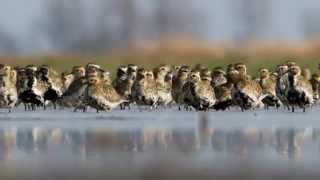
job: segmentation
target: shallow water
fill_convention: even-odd
[[[12,113],[0,112],[0,179],[20,179],[25,177],[47,179],[85,179],[89,178],[94,179],[106,178],[117,179],[191,179],[196,178],[209,179],[215,177],[231,179],[260,179],[264,177],[281,177],[285,176],[289,178],[310,177],[320,177],[319,167],[320,163],[320,109],[315,108],[306,113],[291,113],[280,110],[241,112],[234,110],[223,112],[200,113],[196,112],[180,112],[173,109],[141,112],[137,109],[124,111],[116,110],[109,113],[74,113],[70,110],[54,110],[31,112],[25,112],[19,108]]]

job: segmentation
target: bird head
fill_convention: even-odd
[[[82,66],[74,66],[72,69],[72,74],[74,75],[75,79],[77,79],[85,76],[86,72],[85,68]]]
[[[190,81],[195,83],[201,81],[201,79],[200,72],[198,71],[192,71],[189,76],[189,79]]]
[[[187,79],[189,75],[191,70],[189,66],[182,66],[179,71],[178,73],[178,77],[181,79]]]
[[[149,80],[153,80],[154,78],[154,76],[153,71],[151,71],[149,70],[145,72],[145,78]]]
[[[211,82],[212,80],[212,76],[211,71],[207,69],[203,69],[200,74],[202,82],[203,81],[207,81]]]
[[[116,75],[117,79],[125,80],[127,78],[128,68],[127,66],[122,66],[124,65],[120,66],[117,70],[117,74]]]
[[[259,71],[259,73],[260,79],[264,79],[268,78],[270,74],[269,70],[265,68],[261,68]]]
[[[298,64],[296,62],[292,60],[288,60],[287,62],[286,60],[286,64],[289,68],[293,66],[296,66]]]
[[[236,63],[234,66],[235,69],[242,75],[247,75],[247,68],[245,64],[241,63]]]
[[[164,79],[165,77],[171,70],[170,66],[166,65],[162,65],[154,69],[154,73],[157,79]]]
[[[238,70],[234,69],[233,70],[229,70],[227,74],[227,78],[229,82],[233,83],[237,83],[241,78],[241,75]]]
[[[301,68],[299,66],[295,65],[293,66],[291,66],[289,70],[289,73],[294,76],[299,75],[301,75]]]
[[[92,74],[88,76],[87,79],[89,85],[94,85],[98,84],[101,80],[101,78],[99,76]]]
[[[137,76],[138,68],[138,66],[133,64],[130,64],[126,67],[128,67],[127,72],[128,78],[132,80],[135,80]]]
[[[289,69],[288,65],[284,64],[280,64],[282,65],[278,65],[276,71],[278,74],[279,75],[281,76],[287,73]]]

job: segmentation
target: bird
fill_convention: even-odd
[[[45,93],[48,89],[48,85],[41,80],[38,79],[37,76],[38,67],[34,65],[27,65],[23,74],[23,76],[18,78],[20,82],[19,81],[19,85],[21,85],[19,92],[19,96],[18,96],[21,101],[25,106],[25,110],[31,110],[35,111],[37,107],[44,106],[45,101],[44,99],[44,95]]]
[[[220,85],[214,88],[214,90],[216,98],[216,102],[212,109],[219,110],[223,110],[223,111],[230,108],[233,105],[232,100],[232,89],[233,85],[230,83],[227,83]]]
[[[123,95],[126,93],[122,91],[124,90],[123,85],[127,79],[127,73],[128,67],[123,65],[119,67],[118,67],[115,79],[113,80],[112,84],[116,90],[119,94]]]
[[[56,109],[56,102],[61,98],[63,89],[63,84],[61,78],[61,76],[54,70],[48,66],[44,65],[43,64],[40,68],[39,66],[37,73],[36,71],[36,75],[39,81],[41,81],[46,84],[47,88],[48,87],[46,92],[44,93],[44,97],[43,97],[45,101],[44,105],[44,109],[46,109],[47,102],[51,102],[53,105],[54,109]]]
[[[127,76],[128,82],[127,83],[128,95],[127,93],[128,98],[131,102],[132,104],[131,94],[132,92],[131,91],[133,84],[136,79],[137,76],[138,66],[134,64],[128,64],[127,66],[128,68],[127,72]]]
[[[232,103],[232,100],[231,91],[233,87],[233,83],[229,80],[231,79],[228,80],[226,73],[222,68],[223,67],[215,67],[212,71],[212,82],[211,84],[214,89],[215,94],[216,98],[216,102],[214,106],[213,105],[213,109],[218,110],[223,110],[223,111],[231,107]],[[231,69],[232,68],[228,68],[229,72]]]
[[[27,80],[26,71],[25,67],[18,67],[20,68],[16,68],[17,74],[17,81],[16,85],[18,97],[17,107],[18,106],[22,103],[23,103],[21,99],[19,98],[21,93],[25,91],[27,88]]]
[[[135,102],[139,105],[141,106],[145,105],[150,106],[151,110],[153,108],[157,108],[157,102],[158,104],[159,97],[157,93],[156,83],[154,77],[153,72],[149,70],[145,70],[144,68],[140,68],[137,73],[137,77],[132,87],[132,97]]]
[[[31,104],[31,108],[34,112],[36,109],[36,107],[44,106],[45,104],[44,94],[46,93],[48,89],[48,85],[42,81],[37,79],[35,76],[28,78],[28,90],[23,93],[22,93],[20,98],[24,99],[25,102],[29,104]]]
[[[127,66],[128,70],[127,71],[127,75],[131,78],[135,79],[136,75],[137,75],[137,71],[139,67],[137,65],[133,64],[128,64]]]
[[[130,100],[129,101],[122,104],[120,106],[121,109],[125,109],[127,106],[130,110],[130,103],[132,103],[131,93],[132,87],[136,77],[137,69],[138,68],[136,65],[130,64],[126,66],[124,65],[120,66],[117,70],[116,78],[114,80],[112,84],[118,93],[120,95],[128,100]]]
[[[319,100],[320,86],[320,76],[317,72],[316,74],[313,74],[310,80],[311,86],[312,84],[313,94],[314,100],[317,101]]]
[[[312,74],[310,69],[299,67],[295,61],[290,60],[276,66],[274,73],[266,68],[260,68],[256,80],[248,74],[247,66],[241,62],[227,65],[226,71],[221,67],[214,67],[211,71],[201,63],[195,66],[177,65],[173,66],[166,64],[159,65],[151,70],[140,67],[134,64],[122,65],[118,67],[116,77],[112,80],[110,72],[104,69],[99,64],[88,63],[84,66],[74,66],[70,72],[59,73],[53,68],[47,65],[28,65],[24,67],[14,67],[4,64],[0,64],[0,108],[9,109],[9,113],[15,107],[22,103],[25,105],[25,110],[34,110],[38,107],[46,108],[47,103],[56,104],[62,107],[72,107],[76,110],[81,109],[86,112],[87,107],[92,107],[99,111],[108,111],[118,106],[122,109],[130,108],[130,104],[136,104],[140,107],[144,106],[154,109],[160,107],[169,107],[176,102],[180,110],[183,105],[187,110],[207,111],[211,109],[220,110],[225,110],[233,106],[239,106],[242,111],[264,107],[267,109],[272,106],[278,107],[282,105],[294,112],[297,107],[306,112],[306,108],[315,104],[319,101],[320,73]]]
[[[88,81],[88,77],[95,76],[99,77],[101,82],[104,84],[108,84],[109,85],[111,81],[109,76],[109,72],[104,71],[99,65],[92,63],[88,63],[85,67],[79,66],[81,67],[75,67],[74,66],[73,71],[75,78],[74,80],[69,87],[69,89],[63,94],[62,99],[63,104],[67,107],[74,107],[74,112],[75,112],[81,108],[84,113],[87,109],[88,105],[84,102],[86,97],[85,93],[87,89],[89,84]]]
[[[173,77],[176,76],[179,71],[181,67],[180,65],[175,65],[174,64],[172,73]]]
[[[227,83],[226,72],[221,68],[223,67],[215,67],[212,71],[211,75],[213,76],[211,76],[212,80],[212,86],[215,87],[219,86],[223,84]]]
[[[74,80],[74,75],[71,73],[63,73],[61,74],[62,88],[62,94],[66,92],[69,88],[71,84]]]
[[[112,85],[111,75],[109,71],[103,70],[101,73],[101,77],[104,83],[110,85]]]
[[[241,109],[241,111],[252,109],[260,108],[264,106],[262,102],[262,99],[266,96],[262,94],[262,89],[256,81],[249,79],[248,78],[245,73],[241,73],[237,70],[236,69],[229,72],[232,77],[234,85],[232,91],[232,99],[234,100],[235,104],[239,106]]]
[[[18,99],[18,95],[16,86],[17,82],[17,74],[16,70],[9,66],[5,65],[0,65],[0,108],[7,108],[10,113],[12,109],[16,106]]]
[[[187,106],[186,107],[190,106],[197,110],[202,111],[208,111],[214,105],[216,100],[215,97],[214,90],[211,85],[211,77],[210,75],[205,78],[206,79],[201,79],[201,75],[199,71],[192,71],[189,76],[188,82],[184,84],[183,89],[183,96],[184,102]]]
[[[277,66],[276,70],[277,74],[276,83],[276,95],[280,100],[283,106],[287,107],[289,110],[288,102],[285,93],[286,90],[288,85],[288,72],[289,68],[288,65],[284,64],[281,64]]]
[[[61,98],[58,102],[61,106],[70,108],[75,107],[75,111],[79,109],[80,107],[84,112],[85,110],[85,108],[82,103],[83,97],[84,92],[87,86],[86,73],[85,67],[81,66],[74,66],[71,73],[73,76],[73,80],[70,84],[67,90],[63,93]]]
[[[178,72],[176,76],[173,77],[172,84],[172,95],[175,102],[178,105],[179,109],[180,111],[181,109],[180,105],[184,104],[183,95],[183,87],[186,82],[187,82],[189,75],[189,74],[191,70],[189,66],[181,66],[181,67]]]
[[[276,95],[276,80],[270,77],[270,71],[266,68],[261,68],[259,71],[259,78],[256,80],[261,87],[262,89],[262,93],[267,96],[263,98],[262,101],[265,105],[266,109],[271,106],[278,108],[280,107],[281,103],[277,96]]]
[[[241,63],[237,63],[235,64],[234,65],[234,69],[238,71],[240,76],[245,77],[247,79],[251,79],[251,76],[247,74],[247,66],[245,64]]]
[[[154,69],[155,78],[157,94],[159,96],[158,105],[164,106],[164,107],[172,103],[173,99],[171,91],[172,91],[172,80],[171,67],[168,65],[162,65]]]
[[[128,71],[127,73],[128,67],[123,65],[119,67],[118,67],[115,79],[113,80],[112,84],[116,91],[122,96],[124,96],[128,97],[130,93],[131,90],[131,86],[129,89],[128,84]]]
[[[111,84],[106,84],[103,78],[100,77],[98,73],[91,73],[91,74],[87,76],[88,85],[85,91],[84,104],[97,110],[97,112],[102,111],[109,111],[115,108],[121,104],[122,103],[128,101],[119,95]]]
[[[304,112],[306,111],[306,107],[311,106],[313,103],[313,94],[312,87],[311,83],[307,80],[301,74],[301,69],[300,67],[296,65],[292,65],[289,69],[288,74],[288,85],[285,94],[288,101],[289,106],[291,107],[291,111],[293,112],[295,111],[295,107],[299,107],[303,109],[303,113]]]

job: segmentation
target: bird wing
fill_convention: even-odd
[[[196,83],[198,84],[192,87],[194,90],[194,95],[196,99],[204,100],[210,102],[210,103],[214,103],[215,99],[215,96],[213,88],[209,84],[202,82],[198,82],[200,83]]]
[[[307,80],[301,76],[299,76],[297,80],[297,86],[299,89],[300,90],[304,92],[305,92],[306,95],[311,99],[313,99],[313,91],[311,83]]]
[[[256,81],[248,80],[241,80],[237,85],[237,89],[241,91],[241,92],[245,94],[253,101],[254,101],[258,100],[261,95],[262,90],[261,89],[260,85],[255,82]]]
[[[32,87],[32,89],[34,93],[35,94],[42,97],[44,94],[48,89],[48,87],[46,83],[40,80],[38,80],[36,84],[34,84],[36,85]]]
[[[107,84],[104,84],[102,85],[103,89],[102,87],[103,92],[102,92],[104,96],[104,98],[110,102],[116,102],[124,100],[111,85]]]
[[[83,94],[79,92],[84,90],[82,89],[86,89],[84,88],[82,88],[86,86],[85,79],[83,78],[79,78],[81,79],[77,79],[72,82],[67,90],[63,95],[64,96],[70,96],[78,93],[81,94]]]

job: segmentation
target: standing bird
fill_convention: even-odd
[[[313,104],[313,94],[312,87],[311,83],[302,76],[300,67],[296,65],[294,65],[290,67],[288,75],[288,86],[286,90],[286,97],[293,113],[295,110],[296,105],[297,106],[303,109],[304,113],[305,111],[307,106],[309,106]]]
[[[173,68],[173,72],[172,73],[173,77],[177,76],[178,73],[181,67],[180,65],[174,65]]]
[[[53,105],[54,109],[56,109],[56,102],[61,98],[63,89],[63,84],[61,78],[61,76],[55,71],[51,68],[47,66],[40,66],[37,72],[37,79],[42,82],[45,83],[48,88],[46,92],[44,94],[44,101],[45,99],[44,107],[46,110],[46,104],[47,102],[51,102]]]
[[[262,89],[262,92],[266,97],[262,99],[262,102],[266,105],[264,106],[268,109],[269,106],[273,106],[277,108],[281,107],[280,106],[280,101],[276,95],[276,81],[270,77],[270,73],[268,69],[264,68],[261,68],[259,71],[259,77],[257,80]]]
[[[17,90],[18,98],[17,106],[21,104],[22,103],[23,103],[21,99],[19,98],[21,93],[25,91],[27,88],[27,82],[26,69],[23,67],[16,69],[17,73],[17,81],[16,86]]]
[[[63,94],[61,99],[58,103],[62,106],[71,108],[72,107],[76,107],[80,108],[81,107],[85,112],[85,107],[82,106],[83,94],[87,86],[87,81],[85,77],[86,73],[86,71],[84,67],[82,66],[74,66],[71,73],[73,76],[73,80],[70,84],[68,88]],[[77,109],[78,108],[74,109],[77,110]]]
[[[245,77],[247,79],[251,79],[251,76],[247,74],[247,66],[245,64],[241,63],[237,63],[234,65],[234,69],[238,71],[240,76]]]
[[[132,103],[132,97],[131,99],[132,93],[132,87],[137,75],[137,66],[132,64],[127,65],[129,66],[121,66],[118,68],[116,77],[112,84],[118,93],[120,95],[125,98],[129,100],[129,101],[124,103],[120,105],[121,109],[125,109],[127,106],[130,110],[130,103]]]
[[[113,80],[112,84],[115,89],[119,95],[123,96],[124,97],[129,98],[129,97],[131,93],[131,86],[129,86],[128,69],[128,67],[126,66],[121,66],[117,69],[116,78]],[[120,105],[121,109],[125,109],[125,105]]]
[[[170,66],[166,65],[161,65],[161,66],[154,69],[155,78],[156,86],[157,93],[159,97],[158,104],[159,105],[166,106],[172,103],[173,99],[171,91],[172,91],[172,77],[171,70]]]
[[[117,70],[116,77],[112,83],[112,84],[116,90],[119,94],[125,96],[126,90],[124,87],[125,87],[127,79],[127,70],[128,70],[127,66],[119,66]]]
[[[237,70],[232,70],[229,72],[234,84],[233,90],[232,88],[232,98],[236,104],[240,107],[242,111],[246,110],[259,108],[263,107],[262,99],[265,97],[262,93],[262,89],[256,81],[248,79],[248,77],[244,75],[246,74],[241,73]]]
[[[103,81],[105,84],[112,85],[112,83],[111,76],[109,71],[102,71],[101,77]]]
[[[8,108],[10,113],[12,109],[17,103],[18,99],[18,95],[16,86],[17,82],[17,71],[9,66],[3,65],[1,66],[0,67],[0,108]]]
[[[232,100],[231,91],[233,87],[233,83],[227,78],[226,73],[221,67],[217,67],[213,69],[212,74],[212,86],[214,89],[215,95],[217,100],[216,103],[213,108],[216,110],[225,110],[231,106],[232,104]],[[231,70],[229,67],[229,71]]]
[[[22,81],[17,84],[21,85],[19,94],[19,99],[23,102],[25,106],[25,110],[36,110],[36,107],[43,106],[45,102],[44,97],[45,92],[48,90],[47,83],[46,85],[43,81],[39,81],[37,78],[37,73],[38,69],[36,66],[32,65],[28,65],[27,67],[26,65],[24,77],[19,77],[19,81]]]
[[[135,102],[139,105],[144,105],[151,106],[151,108],[156,108],[158,103],[159,97],[157,93],[156,83],[154,77],[153,72],[140,68],[137,73],[137,77],[132,87],[132,97]]]
[[[97,110],[97,112],[102,111],[109,111],[115,108],[121,104],[122,103],[127,101],[118,94],[111,84],[109,84],[105,83],[104,79],[100,78],[98,73],[91,73],[91,74],[87,76],[88,86],[85,91],[84,104],[93,108]]]
[[[313,93],[314,100],[317,101],[319,100],[320,90],[320,75],[318,74],[313,74],[310,81],[311,85],[312,85]]]
[[[220,67],[217,67],[213,69],[212,72],[212,85],[213,87],[217,87],[223,84],[227,83],[227,80],[225,71]]]
[[[183,95],[183,87],[186,82],[187,82],[189,75],[190,71],[191,71],[189,66],[182,66],[179,70],[176,76],[173,77],[172,84],[172,95],[174,100],[177,104],[179,106],[179,110],[181,110],[181,109],[180,105],[184,104]]]
[[[128,67],[127,74],[127,87],[126,87],[128,91],[127,95],[129,100],[131,101],[132,104],[132,97],[131,99],[132,94],[131,90],[135,80],[136,80],[138,68],[138,66],[133,64],[130,64],[126,67]]]
[[[285,64],[280,64],[282,65],[278,65],[276,71],[278,75],[276,81],[276,94],[277,96],[280,100],[283,105],[289,109],[288,102],[286,96],[286,90],[288,86],[288,71],[289,69],[287,65]]]
[[[69,88],[71,84],[74,80],[74,75],[71,73],[63,73],[61,74],[62,88],[62,93],[64,94]]]
[[[216,100],[215,97],[214,90],[211,85],[211,76],[207,76],[202,81],[201,76],[199,71],[194,71],[192,72],[191,72],[187,83],[184,84],[183,89],[183,95],[184,103],[186,104],[186,109],[188,109],[187,107],[190,106],[197,110],[202,111],[206,111],[210,109],[210,108],[214,106]]]

